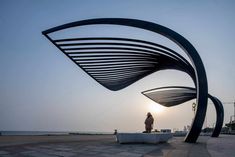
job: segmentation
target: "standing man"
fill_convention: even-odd
[[[147,117],[145,121],[145,133],[151,133],[152,128],[153,130],[153,125],[154,119],[150,112],[148,112],[147,115]]]

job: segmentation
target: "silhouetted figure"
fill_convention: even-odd
[[[117,133],[117,129],[114,130],[114,135],[118,134]]]
[[[143,133],[151,133],[151,131],[153,128],[153,124],[154,120],[153,117],[149,111],[147,114],[147,117],[145,121],[145,132]]]

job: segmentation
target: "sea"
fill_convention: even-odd
[[[78,131],[79,132],[69,131],[0,131],[0,135],[3,136],[8,136],[23,135],[21,136],[28,135],[79,135],[77,134],[86,135],[90,135],[107,134],[114,134],[110,132],[103,132],[87,131],[80,132]]]

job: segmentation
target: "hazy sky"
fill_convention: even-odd
[[[0,112],[0,130],[18,130],[73,131],[106,131],[111,132],[115,129],[122,131],[142,131],[144,127],[144,120],[148,111],[153,112],[156,121],[155,125],[158,129],[165,128],[176,128],[181,129],[186,125],[190,125],[193,115],[191,105],[193,101],[171,108],[162,108],[141,94],[142,91],[162,86],[177,85],[194,86],[189,76],[182,72],[171,70],[162,71],[152,74],[124,89],[116,92],[110,91],[96,82],[71,61],[40,33],[46,29],[70,22],[94,18],[105,18],[109,17],[124,18],[134,18],[158,23],[174,30],[182,35],[191,42],[198,51],[204,63],[207,74],[209,90],[211,94],[217,97],[223,102],[233,102],[235,98],[235,42],[235,10],[235,1],[223,1],[215,0],[203,1],[191,1],[186,0],[172,1],[164,0],[160,1],[156,0],[76,0],[72,1],[58,0],[20,0],[0,0]],[[213,105],[208,104],[207,125],[211,126],[215,121],[215,111]],[[233,104],[224,104],[226,124],[234,111]],[[154,113],[153,106],[159,107],[158,112]],[[104,30],[97,28],[97,32],[102,34]],[[148,38],[148,33],[144,36]],[[160,39],[165,43],[165,39]]]

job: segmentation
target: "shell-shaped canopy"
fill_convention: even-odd
[[[76,64],[84,70],[88,74],[98,82],[105,87],[109,89],[114,91],[122,89],[144,77],[152,73],[160,70],[169,69],[176,69],[187,72],[192,74],[193,72],[192,66],[181,56],[172,50],[164,46],[154,43],[146,41],[134,39],[120,38],[101,37],[93,38],[80,38],[58,39],[55,40],[47,36],[60,50]]]
[[[171,49],[162,45],[148,41],[130,38],[110,37],[90,37],[80,38],[74,34],[72,38],[68,37],[61,38],[51,37],[50,34],[62,30],[66,34],[66,30],[67,28],[83,26],[94,24],[120,24],[121,19],[100,19],[96,20],[88,20],[75,22],[55,27],[42,32],[50,41],[68,57],[94,79],[102,85],[107,88],[114,91],[122,89],[150,74],[157,71],[167,69],[175,69],[183,71],[189,74],[195,80],[195,74],[194,69],[190,63],[183,57]],[[128,26],[133,26],[133,21],[137,22],[142,27],[142,21],[133,20],[124,20],[129,22]],[[162,26],[161,28],[165,30]]]
[[[162,87],[149,90],[142,92],[142,94],[154,101],[164,106],[169,107],[175,106],[183,103],[196,98],[196,90],[195,88],[187,87],[175,86],[171,86],[169,87]]]

